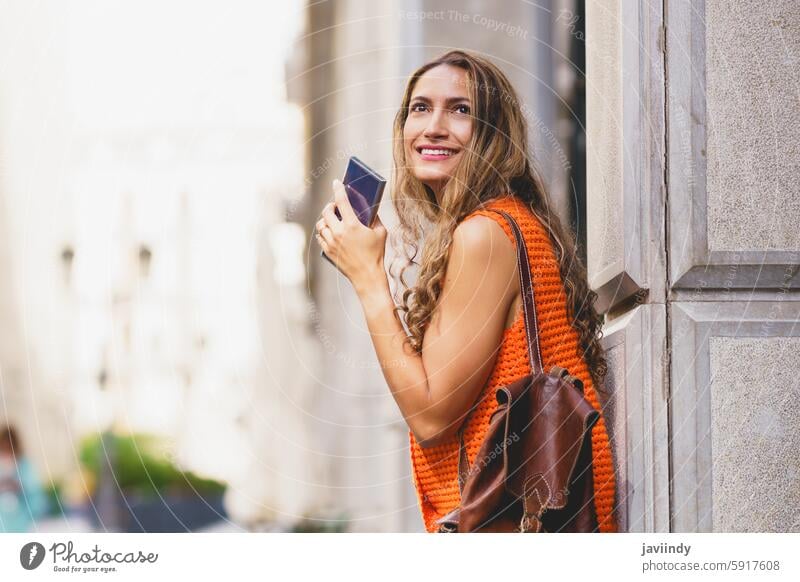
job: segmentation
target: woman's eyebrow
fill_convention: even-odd
[[[469,97],[463,96],[452,96],[454,97],[449,97],[445,99],[445,103],[449,104],[462,101],[469,101]],[[431,103],[431,99],[423,95],[419,95],[412,98],[411,101],[421,101],[427,103]]]

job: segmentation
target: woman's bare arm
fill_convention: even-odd
[[[426,447],[438,444],[455,433],[489,377],[501,342],[508,309],[519,289],[516,272],[516,256],[514,246],[496,221],[479,215],[462,222],[455,229],[440,301],[425,334],[421,356],[402,344],[407,335],[398,316],[385,274],[356,287],[379,362],[388,385],[410,429],[419,443]]]

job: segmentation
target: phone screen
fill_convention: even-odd
[[[386,180],[354,156],[349,160],[342,183],[348,196],[349,201],[356,215],[365,226],[371,226],[378,211]],[[333,264],[323,251],[320,255]],[[342,219],[337,207],[335,211],[337,218]]]
[[[355,157],[351,157],[348,164],[343,181],[351,206],[361,222],[367,226],[371,226],[378,207],[385,182],[382,178]],[[334,212],[341,219],[338,209]]]

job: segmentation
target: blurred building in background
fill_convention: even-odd
[[[244,527],[271,521],[290,522],[313,504],[314,467],[300,456],[311,448],[304,422],[314,372],[313,341],[307,330],[308,310],[303,301],[303,233],[284,221],[283,208],[300,193],[303,172],[302,115],[285,97],[284,62],[302,17],[302,3],[283,3],[279,20],[273,7],[257,2],[211,5],[81,1],[70,3],[3,2],[0,20],[0,270],[0,360],[3,398],[0,415],[14,421],[45,478],[61,481],[72,479],[87,495],[94,487],[77,472],[80,438],[102,431],[164,436],[168,457],[180,467],[227,484],[226,506],[229,516]],[[98,486],[116,488],[113,477]]]

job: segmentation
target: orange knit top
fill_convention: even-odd
[[[592,430],[593,470],[596,513],[600,532],[616,532],[617,524],[613,512],[615,493],[615,480],[610,446],[605,423],[586,362],[582,356],[578,332],[569,324],[566,297],[557,262],[547,231],[525,203],[512,195],[492,199],[485,207],[506,211],[517,221],[527,245],[534,284],[536,310],[538,315],[541,353],[545,372],[555,365],[563,367],[583,382],[586,398],[602,415]],[[457,435],[439,445],[422,449],[409,430],[413,479],[425,527],[428,532],[438,531],[435,521],[457,506],[460,500],[457,478],[459,444]],[[463,434],[470,466],[474,462],[487,431],[490,417],[496,408],[495,388],[507,385],[531,373],[522,309],[511,327],[504,331],[494,367],[480,398],[480,402],[468,420]],[[502,216],[488,210],[478,209],[464,219],[482,214],[498,222],[516,247],[513,232]]]

